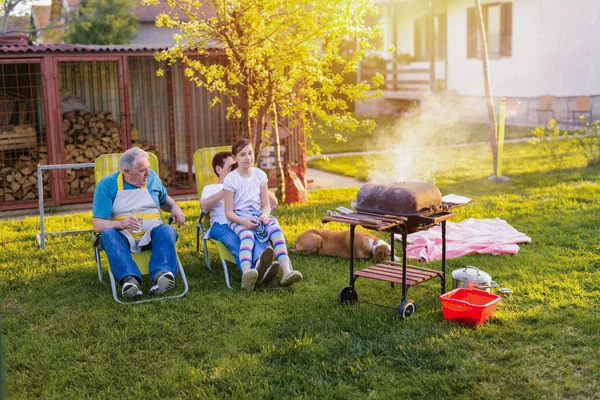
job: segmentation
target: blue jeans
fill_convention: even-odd
[[[222,224],[215,222],[211,227],[209,234],[210,238],[217,240],[222,243],[227,247],[234,257],[236,264],[241,273],[239,257],[240,243],[241,245],[240,238],[231,230],[227,224]],[[257,260],[265,249],[271,244],[267,241],[266,243],[261,243],[256,240],[253,249],[253,260],[255,265]]]
[[[152,240],[149,246],[144,247],[147,250],[153,250],[149,262],[149,274],[152,281],[159,272],[171,272],[176,277],[178,263],[175,245],[178,236],[173,227],[167,224],[162,224],[150,231]],[[106,253],[110,266],[111,271],[119,283],[125,276],[136,276],[141,283],[142,275],[138,267],[132,258],[128,242],[124,235],[118,230],[113,228],[107,228],[102,231],[100,238],[100,246]]]

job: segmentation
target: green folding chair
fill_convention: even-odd
[[[211,184],[218,183],[218,179],[214,173],[212,166],[212,160],[215,154],[222,152],[231,151],[231,146],[219,146],[199,149],[194,153],[193,161],[198,199],[201,197],[202,190],[206,185]],[[200,218],[197,224],[196,241],[196,251],[200,252],[199,244],[202,237],[206,268],[212,270],[209,259],[208,247],[207,242],[209,241],[216,246],[223,268],[226,286],[231,289],[227,262],[235,264],[235,259],[227,247],[222,243],[214,239],[206,239],[205,234],[210,226],[209,212],[201,210]]]
[[[188,291],[188,284],[183,267],[178,256],[178,267],[179,275],[184,286],[183,291],[179,294],[125,302],[119,299],[114,276],[108,264],[108,272],[110,280],[113,297],[115,301],[121,304],[138,304],[153,301],[184,297]],[[94,173],[95,181],[99,182],[101,178],[120,170],[119,161],[122,153],[116,153],[114,154],[107,154],[101,155],[95,160],[94,167]],[[131,253],[134,261],[143,275],[149,275],[149,263],[152,250],[146,250],[139,253]],[[100,251],[102,250],[99,245],[100,234],[94,233],[94,249],[98,272],[98,276],[101,283],[104,283],[102,273],[101,256]],[[150,168],[159,174],[159,163],[157,157],[152,153],[148,153],[149,156]]]

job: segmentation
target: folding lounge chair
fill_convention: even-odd
[[[114,276],[109,266],[108,271],[114,300],[121,304],[138,304],[158,300],[162,300],[183,297],[188,291],[188,284],[183,267],[178,256],[178,269],[180,278],[184,286],[183,291],[179,294],[125,302],[120,300],[117,294],[117,290]],[[101,178],[119,170],[119,161],[122,153],[108,154],[100,155],[95,161],[94,171],[95,181],[99,182]],[[134,261],[137,265],[142,275],[149,275],[149,263],[152,250],[146,250],[139,253],[131,253]],[[103,284],[101,259],[99,242],[100,234],[94,234],[94,247],[99,279]],[[150,168],[158,174],[159,170],[159,165],[157,157],[153,153],[149,153]]]
[[[218,179],[214,173],[212,166],[212,160],[215,154],[222,152],[231,151],[231,146],[219,146],[199,149],[194,153],[193,160],[196,184],[198,196],[200,200],[202,190],[206,185],[211,184],[218,183]],[[230,283],[227,262],[235,263],[235,259],[227,247],[222,243],[216,240],[205,238],[205,233],[209,227],[209,214],[206,210],[201,210],[200,218],[197,224],[196,249],[199,253],[199,248],[200,238],[202,238],[206,268],[212,270],[210,264],[207,243],[209,241],[214,244],[217,248],[223,269],[226,285],[229,289],[232,289]]]

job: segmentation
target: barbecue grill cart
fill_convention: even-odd
[[[445,294],[446,258],[446,222],[457,215],[449,211],[460,204],[442,203],[440,194],[438,200],[433,200],[434,205],[423,207],[418,198],[428,196],[421,194],[430,190],[432,186],[439,193],[435,186],[418,183],[408,188],[408,196],[404,187],[399,192],[397,187],[385,187],[366,184],[359,191],[357,199],[356,212],[340,207],[341,212],[329,212],[322,219],[322,223],[335,222],[350,224],[350,284],[338,292],[338,302],[343,305],[354,304],[359,301],[355,286],[356,281],[359,277],[390,282],[392,289],[395,284],[402,284],[402,299],[397,311],[404,320],[415,313],[416,307],[413,301],[407,298],[408,288],[439,276],[441,283],[441,293]],[[441,224],[442,242],[442,262],[441,271],[411,265],[407,265],[406,251],[408,234],[430,228]],[[354,241],[355,229],[357,225],[376,231],[390,233],[391,259],[358,271],[354,271]],[[394,262],[395,248],[394,234],[400,234],[402,238],[402,263]],[[399,213],[394,211],[403,210],[393,202],[411,203],[408,208],[415,208],[418,212]],[[385,307],[390,306],[374,304]]]

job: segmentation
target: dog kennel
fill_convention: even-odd
[[[225,102],[209,107],[214,95],[187,81],[181,63],[165,69],[165,76],[159,77],[156,73],[161,66],[154,58],[154,53],[163,48],[147,46],[108,46],[0,44],[0,210],[35,208],[38,204],[37,165],[82,164],[93,162],[99,154],[118,152],[135,145],[157,154],[160,164],[160,175],[170,194],[196,194],[191,157],[197,148],[232,144],[240,135],[239,124],[226,118]],[[59,205],[91,201],[95,185],[91,167],[44,171],[43,179],[43,194],[46,204]],[[306,165],[302,134],[297,128],[281,143],[285,149],[284,165],[300,165],[300,175],[305,176]],[[226,56],[217,52],[201,59],[208,64],[226,62]]]

